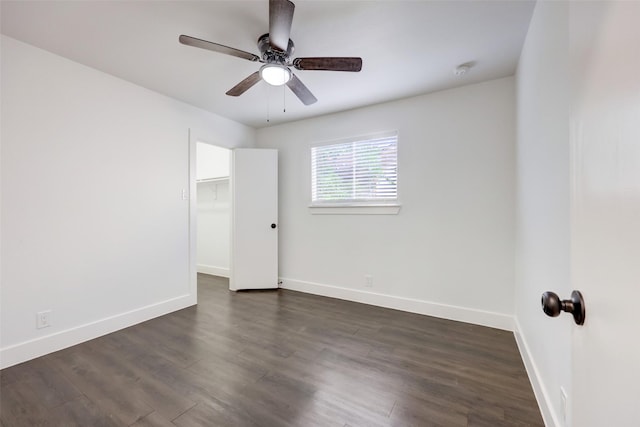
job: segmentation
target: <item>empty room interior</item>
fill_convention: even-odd
[[[282,0],[218,1],[1,1],[0,289],[0,422],[2,426],[530,426],[569,427],[638,426],[640,421],[640,333],[634,304],[640,297],[640,55],[640,1],[451,0],[416,1]]]

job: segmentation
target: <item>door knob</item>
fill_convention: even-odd
[[[553,292],[547,291],[542,294],[541,302],[543,311],[550,317],[558,317],[562,310],[572,314],[576,324],[580,325],[584,324],[586,314],[584,300],[581,293],[575,290],[571,294],[571,298],[567,300],[562,300]]]
[[[276,224],[274,223],[272,223],[271,226],[272,229],[275,229],[276,228]]]

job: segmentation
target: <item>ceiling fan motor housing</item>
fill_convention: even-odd
[[[274,63],[284,65],[288,65],[290,56],[293,54],[295,48],[293,41],[289,39],[287,48],[286,52],[278,49],[274,47],[270,44],[269,34],[265,34],[260,36],[257,43],[259,51],[261,52],[262,58],[266,63]]]

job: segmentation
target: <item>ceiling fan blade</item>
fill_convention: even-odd
[[[315,97],[305,85],[292,73],[291,78],[286,84],[292,91],[302,102],[305,105],[310,105],[318,101]]]
[[[290,0],[269,0],[269,40],[271,47],[279,50],[285,52],[287,51],[295,6]]]
[[[241,95],[261,80],[260,74],[257,70],[228,91],[227,90],[226,95],[233,96],[239,96]]]
[[[297,58],[294,60],[292,65],[299,70],[317,70],[338,71],[357,72],[361,71],[362,65],[362,59],[358,57],[311,57],[307,58]]]
[[[252,61],[260,61],[258,56],[248,52],[211,42],[184,35],[179,35],[179,42],[185,45],[196,47],[245,59]]]

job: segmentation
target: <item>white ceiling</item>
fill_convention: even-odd
[[[259,54],[256,44],[257,38],[268,31],[268,1],[55,1],[1,1],[1,29],[4,34],[174,98],[256,128],[267,126],[267,111],[273,124],[335,112],[510,75],[514,73],[535,2],[529,0],[469,1],[359,1],[297,0],[291,35],[295,45],[294,57],[321,56],[359,56],[363,58],[363,70],[359,73],[317,71],[294,71],[319,100],[316,104],[305,106],[288,90],[261,82],[238,98],[226,96],[225,92],[260,67],[258,63],[178,44],[178,35],[184,34]],[[463,77],[454,76],[453,70],[458,64],[474,62],[474,67]]]

